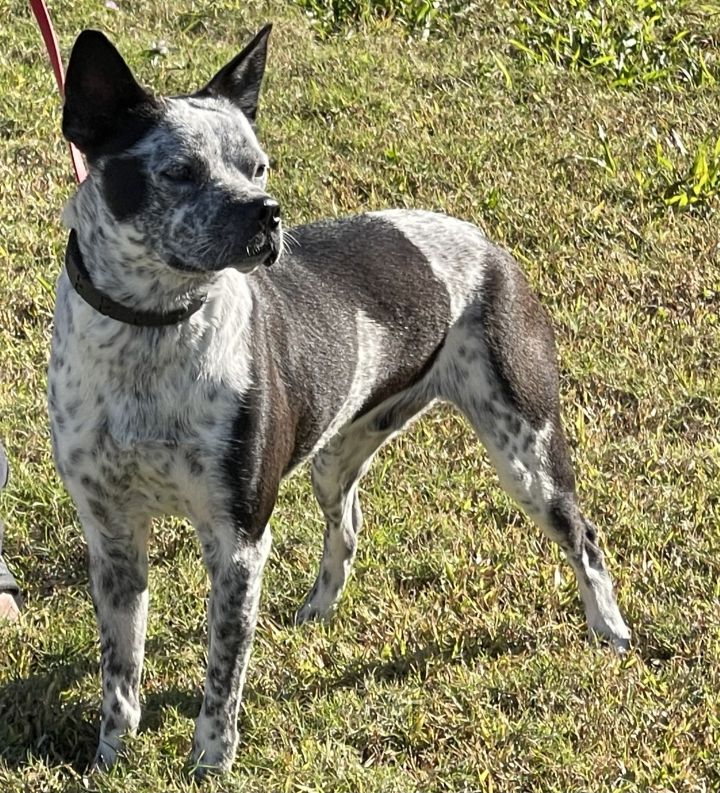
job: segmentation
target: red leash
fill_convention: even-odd
[[[64,96],[64,74],[59,45],[52,24],[47,7],[44,0],[29,0],[31,9],[35,17],[41,32],[52,66],[55,77],[61,97]],[[87,170],[80,151],[70,142],[70,154],[77,182],[81,183],[87,176]]]

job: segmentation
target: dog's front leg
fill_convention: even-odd
[[[269,525],[258,539],[251,539],[229,526],[222,534],[216,529],[198,529],[211,582],[209,609],[209,654],[203,704],[196,723],[191,760],[197,776],[228,770],[235,755],[238,737],[237,720],[244,681],[257,619],[263,569],[270,549],[271,537]]]
[[[139,691],[144,653],[148,598],[147,585],[148,576],[147,545],[149,519],[116,521],[112,530],[92,516],[80,515],[89,549],[89,565],[93,598],[100,635],[102,680],[102,717],[99,741],[93,769],[106,769],[113,765],[122,746],[123,736],[136,730],[140,720],[140,706]]]

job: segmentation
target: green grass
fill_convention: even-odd
[[[699,4],[693,0],[551,0],[521,3],[527,7],[527,18],[519,25],[521,36],[512,43],[534,60],[547,60],[569,69],[586,68],[609,78],[615,87],[627,87],[639,82],[647,83],[659,80],[686,82],[697,85],[715,83],[718,69],[716,43],[705,26],[709,17],[720,13],[717,3]]]
[[[474,5],[461,0],[296,0],[297,5],[304,9],[312,20],[317,31],[324,36],[341,32],[346,34],[355,28],[383,22],[392,22],[403,27],[411,34],[419,34],[426,38],[434,31],[455,27],[469,16],[468,7]]]
[[[274,542],[241,720],[242,741],[233,773],[208,790],[379,793],[419,791],[716,793],[720,788],[720,229],[718,206],[719,14],[711,2],[477,2],[465,4],[461,20],[440,3],[428,25],[408,26],[401,15],[414,4],[385,2],[389,13],[345,17],[326,29],[298,3],[245,0],[118,1],[119,12],[96,0],[56,0],[51,6],[65,53],[82,26],[99,26],[113,37],[144,80],[161,91],[177,92],[202,84],[265,20],[276,22],[260,116],[261,137],[272,159],[271,185],[290,222],[389,206],[433,207],[477,222],[518,257],[554,319],[561,358],[563,406],[585,508],[600,526],[622,607],[634,631],[635,647],[624,661],[590,648],[570,568],[508,500],[464,421],[441,408],[380,454],[363,487],[366,523],[353,580],[332,623],[295,630],[290,617],[313,580],[323,528],[304,470],[284,484],[274,518]],[[8,0],[0,33],[0,428],[13,461],[13,478],[0,504],[7,525],[6,553],[27,595],[27,609],[19,626],[0,626],[0,792],[193,790],[183,771],[204,674],[206,581],[189,525],[167,521],[156,527],[152,544],[151,610],[144,684],[144,721],[124,763],[106,777],[82,778],[94,748],[99,701],[98,650],[81,530],[51,462],[45,407],[45,383],[54,290],[64,244],[59,212],[72,187],[70,164],[59,133],[59,104],[36,30],[22,0]],[[623,71],[596,58],[621,52],[631,48]],[[626,21],[646,25],[636,45],[626,45]]]

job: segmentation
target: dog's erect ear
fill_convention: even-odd
[[[78,36],[72,50],[66,76],[62,129],[65,137],[91,158],[114,149],[122,149],[136,141],[146,130],[157,109],[157,104],[153,97],[137,83],[131,71],[113,44],[98,30],[85,30]]]
[[[222,68],[198,94],[225,97],[239,107],[250,121],[254,124],[257,112],[259,94],[267,57],[267,41],[273,25],[269,24],[260,30],[239,55]]]

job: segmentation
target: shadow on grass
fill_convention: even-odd
[[[438,662],[467,665],[478,658],[497,658],[508,655],[520,655],[530,651],[527,641],[509,641],[503,636],[492,636],[487,632],[474,631],[472,635],[447,636],[447,643],[442,644],[434,639],[427,641],[426,637],[420,637],[420,642],[426,641],[422,646],[403,652],[395,650],[391,656],[363,663],[355,662],[348,665],[343,673],[333,679],[324,678],[310,685],[279,692],[277,698],[281,700],[312,698],[319,695],[325,695],[343,689],[363,689],[368,681],[385,682],[401,682],[410,676],[426,677],[429,667]]]
[[[84,676],[97,671],[97,662],[86,657],[70,664],[66,658],[56,656],[43,659],[50,672],[11,680],[0,686],[0,758],[11,768],[20,768],[40,759],[50,767],[69,766],[77,772],[83,772],[91,762],[97,737],[97,708],[95,702],[87,702],[80,698],[69,701],[65,692]]]
[[[193,720],[198,716],[202,703],[202,693],[195,688],[191,690],[183,690],[176,687],[170,687],[143,698],[143,712],[139,730],[141,733],[147,731],[153,732],[162,728],[165,718],[165,711],[170,708],[175,709],[183,717]]]
[[[9,768],[20,769],[40,760],[52,769],[64,766],[78,774],[84,773],[92,761],[97,741],[101,690],[98,680],[90,699],[68,693],[86,676],[100,677],[98,659],[90,655],[70,660],[64,655],[43,657],[44,673],[8,681],[0,686],[0,758]],[[314,680],[284,686],[272,694],[278,701],[307,700],[348,689],[363,690],[369,682],[399,683],[410,677],[425,678],[437,663],[471,665],[476,659],[495,659],[506,656],[519,656],[534,651],[531,636],[473,630],[445,636],[440,641],[431,633],[417,636],[414,648],[392,650],[390,655],[367,662],[353,661],[340,673],[330,677],[319,673]],[[199,690],[171,686],[143,697],[143,716],[139,732],[156,732],[162,729],[167,709],[173,708],[184,718],[194,720],[201,707],[202,695]],[[653,659],[664,660],[678,653],[664,647],[647,646],[644,631],[638,631],[636,650],[646,660]],[[250,706],[259,699],[250,682],[245,691],[244,702]]]
[[[98,658],[90,657],[70,661],[61,655],[43,658],[47,673],[12,680],[0,684],[0,759],[10,768],[17,770],[41,760],[49,768],[65,767],[78,774],[86,773],[93,759],[98,740],[101,696]],[[173,686],[143,698],[143,716],[139,732],[156,731],[162,728],[166,708],[174,708],[185,717],[194,720],[201,706],[201,694],[196,690],[182,690]],[[87,674],[98,680],[90,698],[68,695]]]

